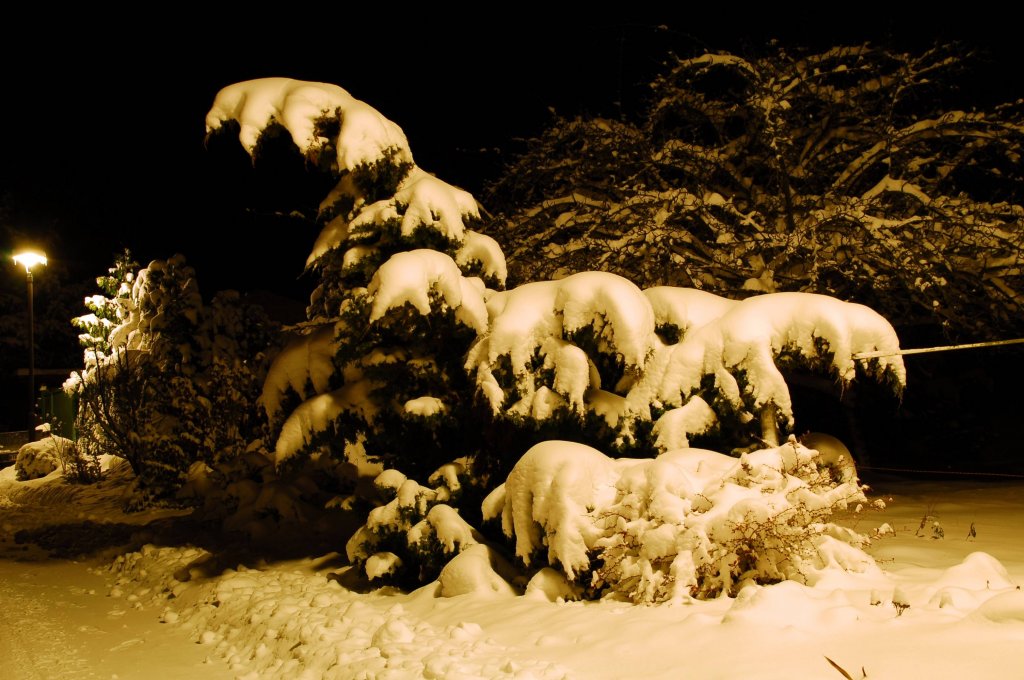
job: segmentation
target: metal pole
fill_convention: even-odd
[[[35,441],[36,432],[35,427],[35,371],[34,348],[34,316],[33,293],[33,274],[29,268],[27,274],[28,301],[29,351],[29,407],[28,430],[28,439],[30,442]]]

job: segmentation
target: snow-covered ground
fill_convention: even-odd
[[[0,654],[4,678],[386,678],[843,678],[830,659],[853,678],[1024,678],[1024,555],[1024,483],[959,481],[931,482],[879,481],[874,496],[884,496],[888,508],[849,519],[862,531],[887,523],[895,532],[874,542],[869,550],[881,568],[875,572],[831,575],[811,588],[792,582],[744,588],[738,597],[671,605],[639,606],[618,602],[551,602],[538,590],[524,596],[483,590],[453,597],[439,597],[437,583],[409,593],[361,588],[340,553],[272,561],[187,541],[187,532],[164,531],[182,511],[121,514],[124,471],[91,488],[67,485],[57,471],[41,480],[17,482],[12,466],[0,472]],[[110,525],[107,549],[78,560],[46,558],[43,549],[15,542],[16,531],[52,526],[47,547],[67,544],[84,521]]]

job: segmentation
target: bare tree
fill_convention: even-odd
[[[515,282],[596,269],[619,273],[643,286],[670,285],[700,288],[737,298],[766,291],[811,291],[865,303],[902,325],[938,323],[948,334],[975,337],[1024,328],[1023,229],[1024,208],[1024,123],[1019,102],[980,109],[956,90],[974,55],[959,46],[939,46],[916,55],[862,44],[816,52],[775,50],[765,58],[748,59],[728,53],[676,60],[653,84],[653,99],[638,123],[592,118],[558,119],[490,189],[489,203],[503,214],[492,234],[505,246]]]

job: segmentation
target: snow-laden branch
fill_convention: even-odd
[[[236,83],[221,89],[206,117],[207,132],[215,131],[231,120],[239,124],[239,139],[250,156],[254,151],[260,136],[274,121],[284,126],[304,156],[331,143],[335,147],[337,170],[347,171],[382,160],[390,151],[404,162],[412,163],[412,155],[405,135],[401,128],[367,104],[351,96],[347,91],[336,85],[281,78],[263,78]],[[323,136],[324,122],[337,119],[339,127],[335,139]]]
[[[411,238],[419,228],[435,231],[449,241],[462,244],[465,233],[465,220],[479,218],[479,209],[476,201],[470,193],[443,181],[415,165],[398,186],[393,196],[368,205],[357,203],[353,215],[338,215],[324,226],[305,265],[309,268],[326,253],[341,246],[353,235],[361,236],[369,232],[381,230],[387,222],[398,222],[400,237]],[[340,187],[331,192],[335,201],[347,187]],[[501,268],[497,263],[490,263],[496,269]]]
[[[410,304],[422,315],[427,316],[432,312],[432,295],[438,295],[446,306],[455,311],[456,318],[467,326],[481,332],[486,328],[487,316],[482,295],[482,283],[479,287],[464,277],[454,260],[449,256],[434,250],[421,249],[395,254],[376,271],[367,290],[373,301],[368,321],[372,323],[382,317],[388,310]]]
[[[888,138],[880,140],[862,153],[847,166],[834,182],[835,187],[845,187],[851,185],[869,168],[880,161],[882,157],[893,154],[919,140],[926,137],[947,137],[993,139],[1011,130],[1005,123],[989,121],[984,115],[959,111],[950,111],[936,118],[921,120],[891,133]]]

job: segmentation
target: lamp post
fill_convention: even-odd
[[[29,403],[28,436],[29,441],[35,441],[35,371],[34,348],[34,318],[33,295],[33,277],[32,268],[40,264],[45,266],[47,262],[46,256],[40,252],[30,251],[24,251],[13,256],[14,262],[25,267],[27,278],[28,304],[29,371]]]

